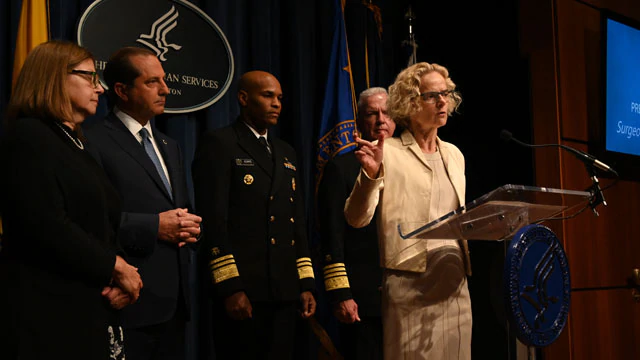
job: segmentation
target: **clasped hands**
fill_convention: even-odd
[[[188,243],[196,243],[201,232],[200,225],[202,221],[202,217],[189,213],[188,209],[184,208],[178,208],[172,210],[166,211],[159,214],[159,220],[158,235],[159,239],[176,244],[181,247]]]
[[[117,255],[111,284],[103,289],[101,293],[109,302],[112,307],[116,309],[121,309],[127,305],[135,303],[138,299],[143,283],[136,267],[130,265],[121,257]],[[176,208],[159,214],[158,238],[162,240],[176,244],[181,247],[188,243],[196,243],[201,232],[200,225],[203,220],[199,216],[189,213],[188,209]]]
[[[121,309],[127,305],[135,303],[139,297],[140,291],[143,287],[143,283],[137,268],[127,263],[121,256],[117,255],[116,257],[116,261],[112,275],[112,280],[109,286],[104,287],[101,293],[107,300],[114,309]]]

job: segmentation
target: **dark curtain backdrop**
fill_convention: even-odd
[[[236,119],[239,109],[235,96],[237,89],[236,80],[247,70],[264,70],[272,73],[280,80],[284,94],[282,115],[273,133],[291,144],[298,153],[302,181],[306,196],[309,235],[312,240],[313,252],[317,256],[317,241],[314,230],[314,196],[313,198],[316,142],[331,44],[331,15],[334,4],[333,0],[216,0],[190,1],[208,14],[219,26],[229,41],[234,57],[234,79],[227,93],[217,102],[208,108],[188,114],[159,116],[155,120],[156,126],[181,143],[188,179],[191,184],[191,164],[199,136],[207,130],[226,126]],[[10,96],[13,55],[21,5],[21,0],[3,0],[0,11],[0,113],[4,114]],[[76,40],[76,26],[80,17],[93,0],[50,0],[50,35],[52,39]],[[368,26],[375,26],[369,11],[358,1],[350,1],[347,6],[349,16],[354,19],[350,23],[359,25],[348,29],[354,38],[353,45],[365,40]],[[370,57],[372,86],[389,86],[380,80],[391,78],[391,70],[385,72],[380,49],[382,37],[368,40],[372,49]],[[318,344],[308,331],[300,333],[300,346],[297,356],[315,359]],[[356,60],[357,92],[366,88],[363,47],[354,45],[353,55]],[[190,359],[199,358],[199,345],[206,345],[207,340],[197,338],[200,332],[193,321],[189,328],[188,353]],[[323,302],[321,271],[317,271],[319,290],[319,318],[326,321],[329,317]],[[107,113],[106,96],[102,96],[97,114],[85,121],[85,125],[91,125]],[[206,313],[197,307],[193,315],[198,317]],[[327,324],[328,333],[335,335],[331,324]],[[193,288],[197,289],[198,280],[194,280]]]
[[[164,115],[156,119],[156,125],[182,144],[186,165],[191,163],[198,137],[205,130],[225,126],[234,120],[239,110],[236,100],[236,81],[242,73],[251,70],[264,70],[273,73],[281,82],[284,94],[282,117],[273,132],[294,146],[301,162],[305,189],[312,189],[313,174],[319,118],[326,79],[331,35],[332,0],[207,0],[193,0],[192,2],[210,16],[226,35],[232,50],[235,62],[234,79],[227,93],[217,102],[206,109],[183,115]],[[16,32],[22,0],[3,0],[0,11],[0,113],[4,114],[9,99]],[[349,32],[352,56],[354,60],[353,70],[357,93],[366,88],[364,64],[363,41],[367,38],[363,35],[378,25],[372,20],[371,11],[366,9],[359,0],[347,2],[347,24],[351,25]],[[77,20],[93,0],[49,0],[51,17],[50,34],[52,39],[65,39],[75,41]],[[389,53],[393,53],[393,39],[385,40],[369,35],[369,62],[371,70],[371,86],[388,86],[393,79],[395,68],[387,58],[388,67],[384,63],[382,46],[386,46]],[[106,99],[102,98],[96,116],[88,119],[85,124],[90,124],[105,115],[107,111]],[[385,0],[381,0],[381,8],[389,7],[388,13],[383,11],[383,19],[392,18],[393,13]]]
[[[457,145],[466,156],[467,202],[503,184],[510,183],[530,185],[533,181],[531,152],[500,142],[499,133],[502,128],[510,129],[517,138],[528,141],[531,137],[529,110],[527,60],[522,58],[518,50],[517,1],[489,0],[479,3],[463,1],[373,0],[372,4],[380,7],[381,36],[373,13],[359,0],[347,0],[345,19],[356,92],[366,89],[364,49],[368,49],[369,85],[388,87],[406,64],[408,53],[400,45],[407,37],[407,23],[404,16],[410,3],[416,15],[414,29],[418,46],[418,61],[436,62],[448,68],[464,99],[461,109],[439,133],[440,137]],[[316,247],[313,189],[316,142],[331,44],[331,0],[192,0],[195,4],[211,17],[226,35],[233,52],[235,63],[234,81],[225,96],[208,108],[190,114],[160,116],[155,120],[158,127],[181,144],[185,164],[191,164],[198,138],[203,131],[224,126],[233,121],[238,113],[236,80],[246,71],[259,69],[271,72],[279,78],[284,94],[282,115],[274,133],[294,146],[298,154],[307,204],[307,216],[318,281],[319,318],[331,335],[335,335],[335,325],[329,316],[323,294],[322,273]],[[509,352],[510,343],[505,322],[500,288],[502,244],[477,242],[472,245],[472,263],[474,274],[470,281],[474,319],[473,358],[513,359]],[[0,5],[0,113],[4,114],[9,97],[15,39],[21,0],[1,0]],[[75,40],[77,20],[93,0],[50,0],[51,38]],[[302,333],[297,358],[316,358],[318,344],[309,333]],[[189,330],[189,360],[196,359],[199,333],[192,324]],[[102,98],[97,116],[87,119],[87,124],[96,121],[107,113],[106,100]],[[191,169],[188,165],[186,169],[190,180]]]

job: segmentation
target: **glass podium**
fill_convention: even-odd
[[[417,223],[413,222],[398,224],[398,232],[403,239],[456,239],[498,241],[510,239],[520,228],[527,225],[541,222],[546,219],[552,218],[564,212],[588,205],[591,196],[591,192],[507,184],[502,186],[447,214],[431,222]]]
[[[502,300],[507,318],[504,326],[508,334],[507,349],[509,359],[535,359],[535,347],[530,345],[537,336],[550,334],[546,344],[555,341],[565,324],[569,305],[567,298],[561,296],[570,291],[568,266],[561,245],[550,230],[543,226],[555,239],[551,241],[523,237],[523,233],[529,234],[533,225],[552,218],[557,218],[572,211],[576,212],[583,208],[591,205],[592,193],[585,191],[578,191],[508,184],[495,189],[460,208],[430,222],[410,222],[397,224],[399,235],[405,240],[414,242],[408,248],[425,246],[421,239],[460,239],[478,241],[499,242],[505,246],[502,277],[490,279],[489,283],[501,283],[501,295],[494,292],[489,301],[493,302]],[[528,321],[539,314],[531,309],[524,296],[528,294],[525,290],[532,284],[538,284],[542,294],[557,297],[564,300],[556,305],[560,310],[553,308],[547,309],[547,320],[539,329],[533,327],[534,321]],[[552,265],[550,269],[542,273],[545,281],[537,283],[531,273],[538,273],[540,264]],[[499,315],[497,306],[489,309]],[[491,248],[493,244],[485,244]]]

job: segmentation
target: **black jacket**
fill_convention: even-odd
[[[334,303],[353,298],[357,302],[360,316],[380,316],[382,271],[380,265],[377,231],[375,217],[367,227],[357,229],[350,226],[345,222],[344,207],[346,200],[350,194],[360,170],[360,165],[354,153],[351,152],[337,157],[326,164],[318,191],[318,210],[320,225],[322,251],[324,258],[323,267],[325,286],[330,301]]]
[[[207,133],[200,140],[193,164],[193,174],[197,211],[203,217],[204,235],[203,254],[208,261],[214,287],[219,297],[225,298],[239,291],[245,291],[251,301],[298,301],[301,292],[314,289],[314,280],[306,234],[302,191],[298,179],[300,169],[293,148],[284,142],[273,137],[269,139],[273,154],[271,158],[252,132],[243,122],[237,121],[230,126]]]
[[[39,359],[57,357],[72,359],[109,359],[107,327],[115,315],[101,294],[102,288],[110,283],[118,249],[115,238],[119,217],[119,197],[99,166],[86,151],[80,150],[53,120],[23,118],[16,121],[15,127],[7,132],[2,148],[2,173],[0,177],[0,199],[4,231],[0,263],[0,359]]]

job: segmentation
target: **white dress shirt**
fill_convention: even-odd
[[[155,152],[157,156],[160,161],[163,171],[171,186],[171,182],[165,162],[157,146],[150,122],[148,122],[143,126],[136,120],[129,115],[124,112],[116,107],[114,107],[114,113],[122,122],[133,135],[141,145],[142,143],[142,138],[139,132],[143,127],[147,129],[152,144]]]

